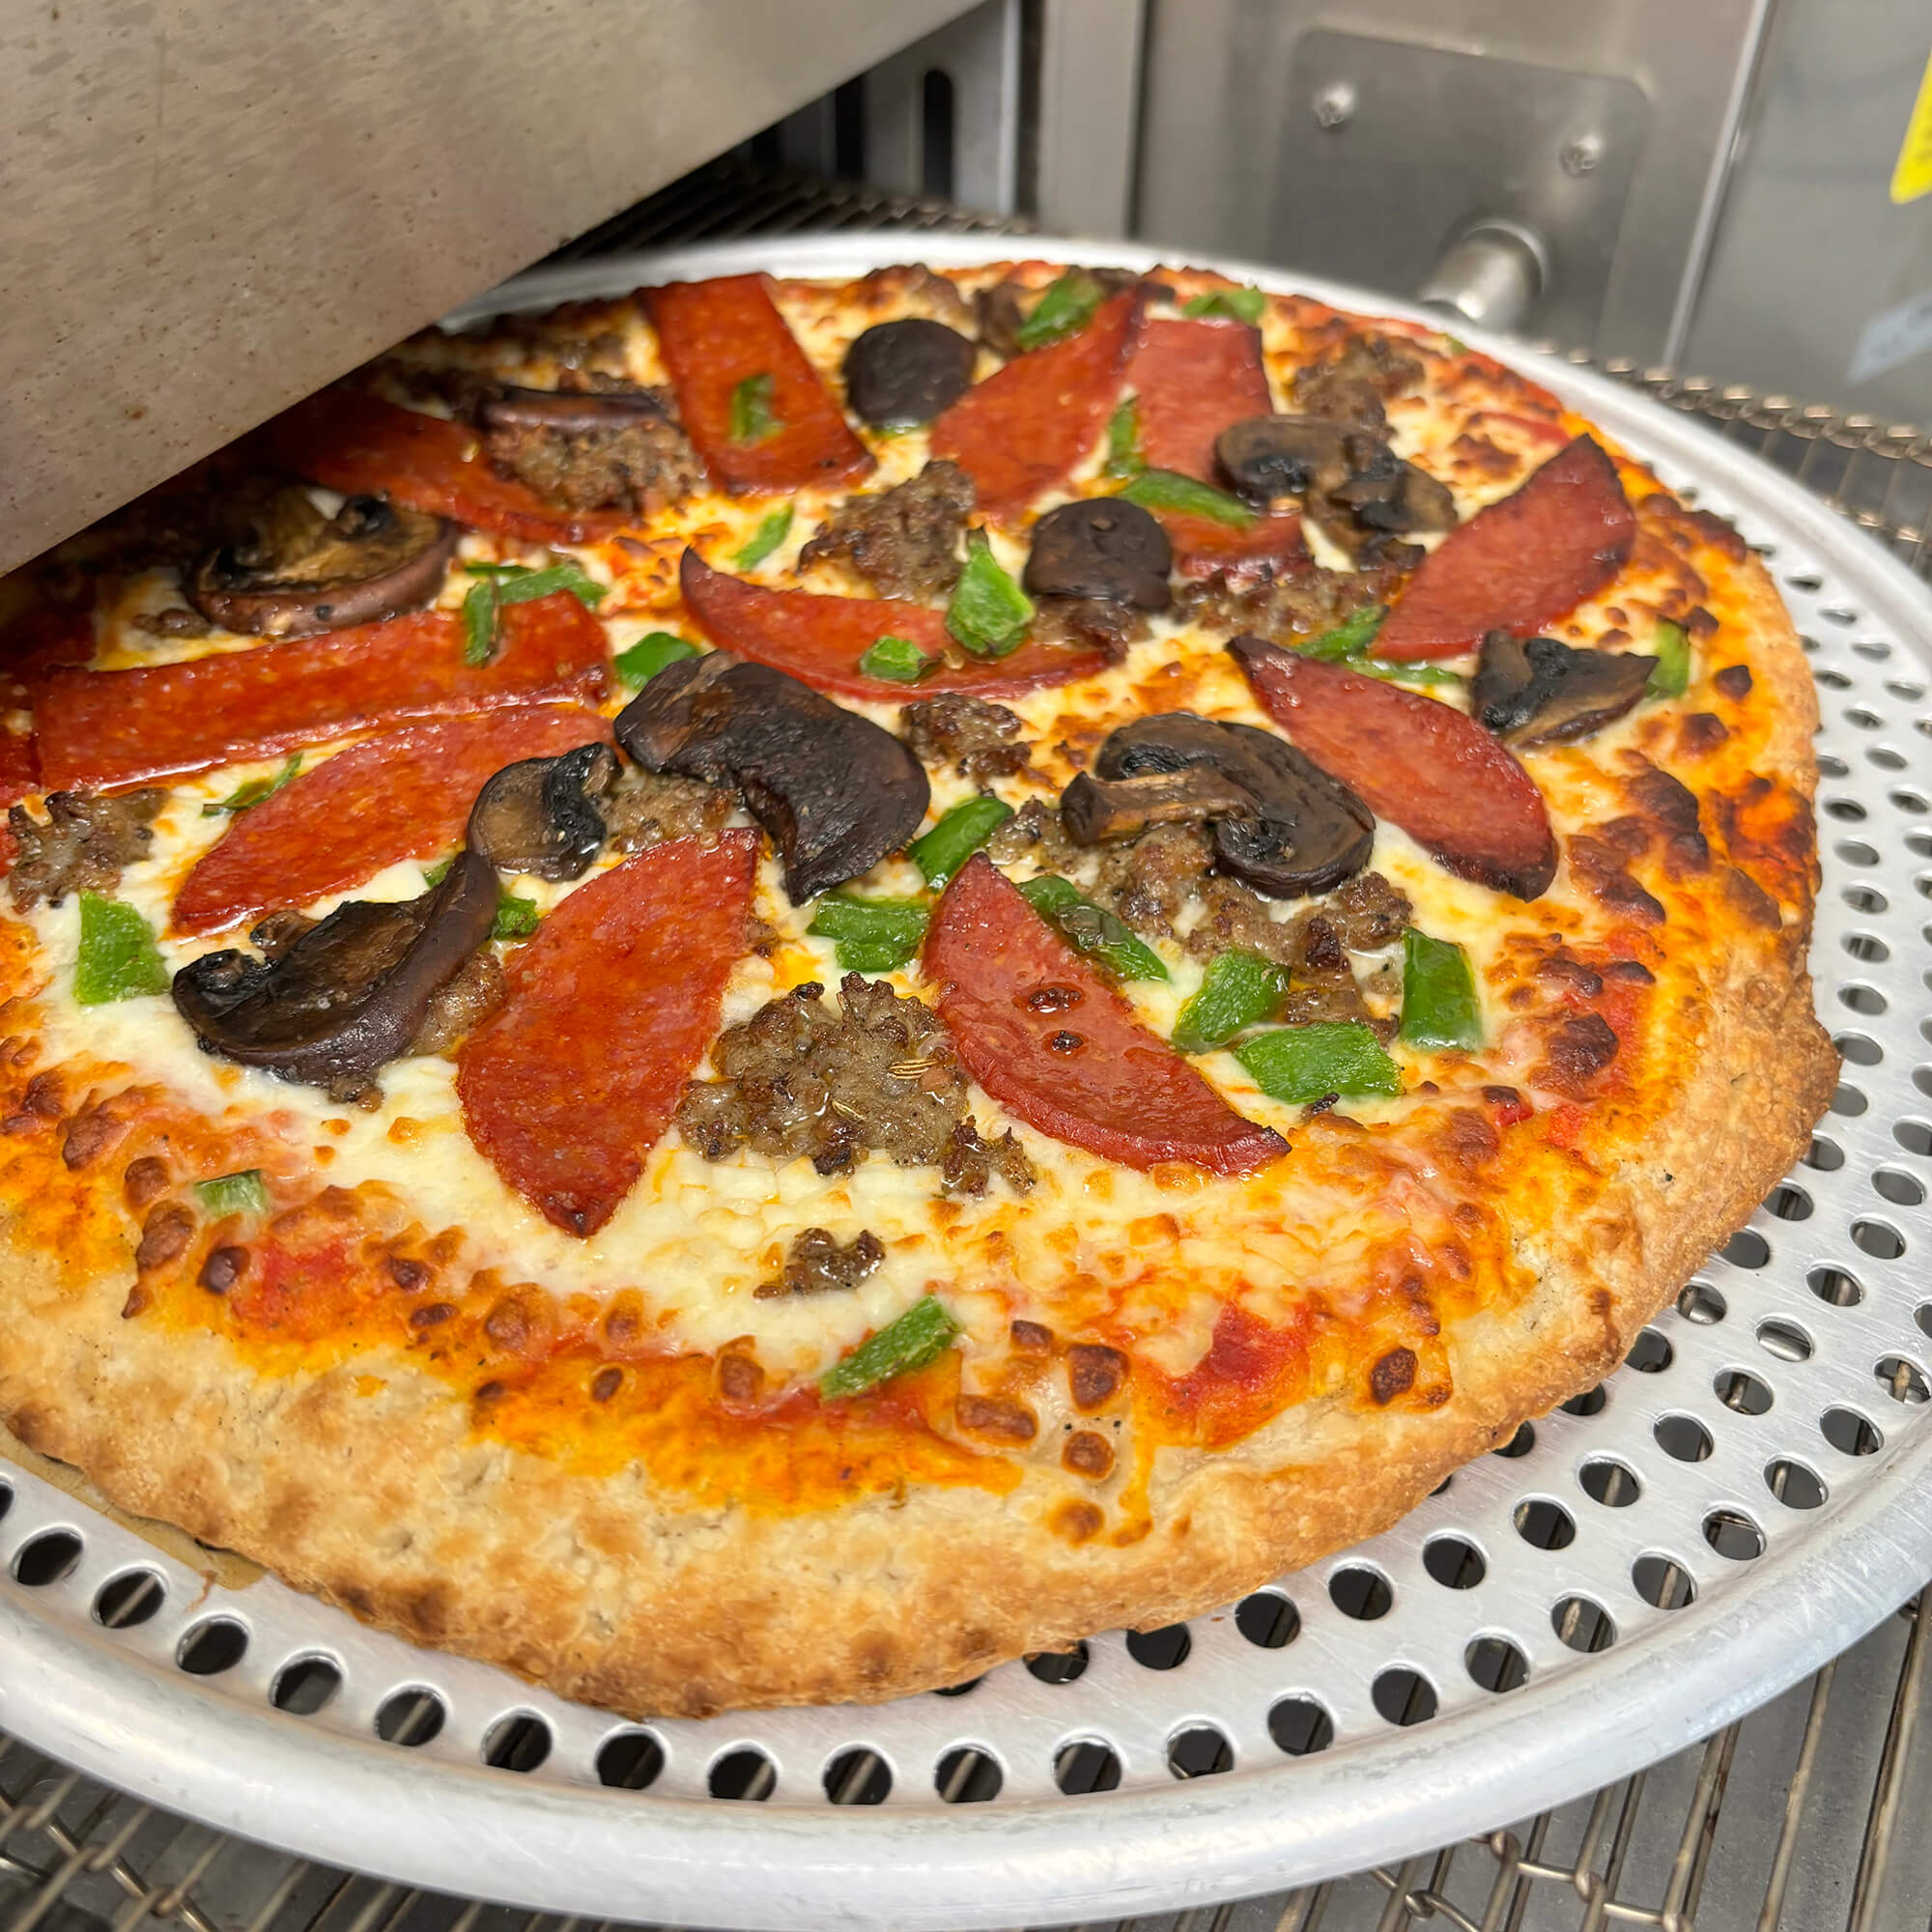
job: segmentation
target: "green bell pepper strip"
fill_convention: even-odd
[[[885,1382],[927,1365],[951,1347],[960,1330],[945,1305],[928,1293],[825,1372],[819,1379],[820,1392],[826,1400],[838,1400],[862,1394]]]
[[[634,689],[640,687],[670,665],[702,654],[698,646],[674,634],[658,631],[646,635],[631,647],[613,656],[612,667],[627,686]]]
[[[994,556],[984,530],[976,528],[968,532],[968,554],[946,613],[947,630],[961,646],[978,657],[997,659],[1007,656],[1020,644],[1034,612],[1033,603]]]
[[[73,990],[78,1005],[98,1005],[166,992],[171,974],[158,952],[152,927],[136,907],[84,891],[80,895],[80,931]]]
[[[1482,1043],[1484,1033],[1480,1005],[1471,966],[1464,949],[1456,943],[1435,939],[1410,926],[1404,934],[1403,1000],[1399,1037],[1409,1044],[1428,1049],[1472,1049]]]
[[[1103,472],[1111,478],[1132,478],[1142,473],[1147,466],[1142,453],[1138,400],[1132,396],[1121,404],[1109,421],[1107,429],[1107,453]]]
[[[1334,629],[1295,642],[1294,647],[1301,655],[1326,662],[1340,662],[1362,655],[1373,642],[1386,614],[1386,607],[1370,603],[1356,611]]]
[[[761,372],[744,379],[733,387],[729,402],[728,436],[732,443],[742,445],[759,442],[775,434],[781,424],[770,410],[775,381],[770,372]]]
[[[1690,671],[1690,647],[1689,636],[1681,626],[1669,621],[1661,621],[1653,632],[1652,648],[1658,660],[1647,680],[1646,696],[1657,698],[1674,698],[1683,696],[1688,688]]]
[[[1201,517],[1236,529],[1249,529],[1258,520],[1258,513],[1239,498],[1181,473],[1158,469],[1145,469],[1118,494],[1149,510],[1164,510]]]
[[[538,570],[523,566],[477,566],[469,573],[481,579],[466,594],[462,609],[465,636],[464,661],[473,666],[487,665],[495,658],[502,607],[534,600],[566,589],[593,611],[609,588],[586,574],[578,563],[568,560]]]
[[[846,970],[879,974],[894,970],[913,957],[923,941],[930,915],[928,906],[919,900],[896,898],[869,899],[851,895],[828,894],[819,900],[808,931],[810,936],[836,941],[838,965]]]
[[[893,635],[879,637],[857,660],[857,667],[863,674],[886,681],[914,684],[932,667],[933,660],[910,639]]]
[[[761,562],[780,547],[789,533],[793,519],[793,506],[788,503],[767,515],[760,523],[752,538],[733,555],[734,567],[750,570]]]
[[[1279,1100],[1306,1104],[1330,1096],[1398,1095],[1403,1090],[1400,1070],[1368,1026],[1357,1022],[1320,1022],[1277,1029],[1260,1035],[1235,1049],[1236,1057],[1267,1095]]]
[[[244,782],[220,801],[203,805],[200,810],[201,817],[214,817],[241,813],[263,802],[287,785],[300,772],[303,754],[297,753],[290,757],[276,774],[269,778],[260,778]]]
[[[196,1192],[211,1219],[219,1219],[232,1214],[266,1215],[270,1208],[270,1202],[261,1169],[249,1169],[194,1183]]]
[[[1087,325],[1105,295],[1098,282],[1078,269],[1063,275],[1049,287],[1032,312],[1016,328],[1013,336],[1020,350],[1028,352],[1055,344]]]
[[[1094,959],[1116,978],[1124,980],[1169,979],[1163,961],[1112,912],[1088,900],[1071,882],[1050,873],[1021,883],[1018,889],[1032,906],[1056,928],[1075,952]]]
[[[537,931],[541,918],[535,901],[511,895],[499,889],[499,896],[490,938],[496,941],[526,940]]]
[[[921,870],[929,886],[938,889],[956,873],[974,852],[980,849],[999,827],[1014,815],[1013,809],[998,798],[982,794],[952,808],[907,848],[907,854]]]
[[[1198,990],[1182,1005],[1171,1037],[1176,1049],[1186,1054],[1201,1054],[1222,1046],[1245,1029],[1267,1019],[1277,1011],[1288,989],[1288,969],[1250,951],[1231,949],[1213,956]]]
[[[1181,306],[1181,316],[1191,319],[1223,316],[1254,326],[1259,323],[1265,308],[1265,297],[1261,289],[1252,284],[1231,289],[1217,290],[1194,297]]]

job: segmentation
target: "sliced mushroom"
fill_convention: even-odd
[[[1165,610],[1171,598],[1172,549],[1163,527],[1145,508],[1117,497],[1069,501],[1045,514],[1037,524],[1023,580],[1026,590],[1033,595],[1096,599],[1145,610]]]
[[[1291,898],[1329,890],[1364,867],[1371,856],[1376,820],[1364,802],[1284,739],[1255,727],[1176,713],[1138,720],[1112,732],[1094,759],[1093,775],[1078,774],[1062,795],[1062,817],[1067,831],[1079,843],[1132,835],[1155,823],[1189,816],[1211,821],[1216,866],[1269,896]],[[1155,808],[1139,824],[1133,814],[1141,802]],[[1220,802],[1233,794],[1244,801],[1237,810]],[[1189,787],[1171,782],[1183,775],[1194,781]],[[1171,781],[1164,787],[1146,783],[1155,778]]]
[[[497,873],[479,854],[465,850],[440,884],[412,902],[346,902],[268,961],[231,948],[201,956],[175,975],[173,1001],[207,1051],[294,1081],[346,1092],[368,1080],[383,1065],[412,1050],[438,990],[456,976],[490,935],[497,905]]]
[[[615,721],[617,742],[644,769],[737,787],[748,810],[778,844],[785,867],[784,888],[795,904],[862,874],[915,835],[929,800],[924,769],[903,744],[884,728],[826,698],[784,672],[716,651],[672,666],[652,679]]]
[[[1220,434],[1215,442],[1216,461],[1237,494],[1262,508],[1279,497],[1300,497],[1312,489],[1332,489],[1348,479],[1350,466],[1345,445],[1349,430],[1345,423],[1310,416],[1269,414],[1237,421]]]
[[[1328,503],[1339,507],[1370,531],[1393,533],[1448,530],[1458,522],[1453,497],[1445,486],[1410,462],[1398,457],[1385,445],[1356,432],[1345,439],[1352,469],[1344,481],[1323,493]],[[1320,515],[1322,507],[1311,501],[1310,508]]]
[[[620,430],[666,420],[668,412],[657,398],[644,391],[552,391],[510,386],[484,398],[476,410],[479,426],[487,433],[506,431],[544,431],[565,436]]]
[[[914,318],[879,324],[866,329],[850,345],[842,367],[849,406],[866,422],[881,427],[923,424],[932,421],[971,387],[977,354],[975,343],[938,321]]]
[[[1657,660],[1650,655],[1576,648],[1544,636],[1521,639],[1507,631],[1492,631],[1485,637],[1471,691],[1471,708],[1478,721],[1516,750],[1528,749],[1583,738],[1631,710],[1642,696]]]
[[[1097,780],[1083,772],[1068,783],[1062,800],[1062,820],[1067,833],[1078,844],[1091,845],[1133,838],[1158,824],[1253,815],[1257,805],[1249,788],[1206,763],[1169,772],[1153,770],[1132,778]]]
[[[385,618],[427,603],[440,589],[459,532],[454,523],[374,496],[350,497],[332,518],[322,513],[305,490],[292,487],[270,497],[243,540],[215,549],[202,559],[187,581],[185,595],[205,618],[231,631],[298,638]]]
[[[498,771],[480,789],[469,815],[465,842],[499,870],[561,882],[582,877],[605,842],[609,828],[596,801],[609,795],[619,770],[616,755],[608,745],[592,742],[561,754],[520,761]]]

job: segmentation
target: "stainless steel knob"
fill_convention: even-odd
[[[1548,286],[1548,254],[1536,234],[1515,223],[1492,218],[1474,225],[1450,244],[1416,293],[1425,305],[1445,310],[1478,326],[1506,332],[1521,327]]]

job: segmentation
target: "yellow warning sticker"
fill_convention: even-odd
[[[1890,183],[1890,201],[1901,206],[1932,191],[1932,56],[1928,59]]]

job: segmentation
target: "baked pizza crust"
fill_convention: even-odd
[[[1674,999],[1681,1079],[1662,1107],[1629,1106],[1571,1161],[1539,1168],[1538,1199],[1520,1201],[1509,1243],[1527,1291],[1444,1327],[1449,1396],[1437,1406],[1367,1403],[1356,1386],[1298,1403],[1228,1450],[1159,1449],[1139,1541],[1086,1538],[1042,1488],[920,1487],[785,1515],[656,1492],[641,1463],[602,1474],[515,1447],[474,1427],[469,1403],[400,1350],[360,1353],[337,1366],[270,1373],[223,1337],[124,1319],[132,1264],[77,1289],[15,1220],[0,1224],[0,1415],[27,1448],[78,1467],[118,1508],[177,1522],[204,1542],[243,1553],[384,1630],[501,1665],[562,1695],[630,1716],[702,1716],[727,1707],[889,1697],[970,1679],[996,1662],[1123,1624],[1151,1629],[1192,1616],[1389,1527],[1455,1469],[1606,1374],[1701,1260],[1743,1222],[1803,1150],[1837,1074],[1804,968],[1816,856],[1808,815],[1783,857],[1805,883],[1778,930],[1730,918],[1692,974],[1661,973],[1657,997]],[[1810,802],[1816,702],[1809,672],[1777,595],[1755,557],[1735,558],[1720,605],[1726,648],[1749,667],[1768,729],[1750,767]],[[1725,867],[1715,864],[1701,891],[1719,894]]]

